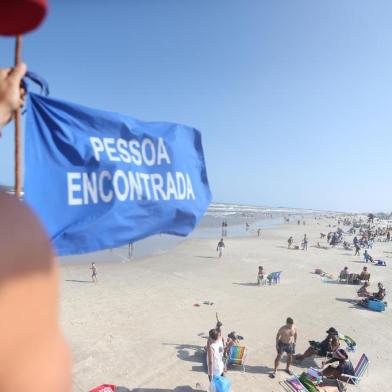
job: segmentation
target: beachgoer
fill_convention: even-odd
[[[380,300],[380,301],[384,299],[386,295],[386,290],[382,284],[382,283],[379,282],[377,286],[378,286],[378,291],[373,293],[370,297],[371,299],[375,299]]]
[[[354,244],[355,248],[355,255],[354,253],[355,257],[357,255],[359,256],[360,255],[359,251],[360,253],[360,247],[358,243],[358,242]]]
[[[222,258],[222,254],[224,247],[225,249],[225,245],[223,239],[224,238],[221,238],[217,245],[217,250],[219,259],[221,256]]]
[[[97,270],[96,266],[94,262],[92,262],[91,265],[90,269],[92,270],[92,276],[91,274],[92,282],[95,283],[97,282]]]
[[[259,286],[262,282],[263,282],[265,274],[265,271],[262,266],[259,266],[258,269],[257,282]]]
[[[308,241],[306,233],[304,236],[302,246],[303,244],[303,250],[307,250]]]
[[[338,379],[342,381],[348,381],[349,379],[341,374],[344,374],[353,376],[355,373],[353,366],[351,362],[348,358],[347,352],[343,349],[337,349],[333,354],[333,358],[326,361],[324,365],[331,364],[329,363],[339,362],[338,367],[329,366],[321,372],[322,376],[330,378]]]
[[[387,241],[390,241],[391,237],[389,229],[386,236]]]
[[[366,266],[364,266],[362,271],[360,275],[359,276],[359,280],[365,281],[369,281],[370,277],[370,273],[368,271]]]
[[[367,251],[366,249],[363,255],[366,263],[370,262],[373,263],[374,261],[372,256],[370,256],[370,255]]]
[[[208,377],[211,382],[213,376],[224,376],[224,364],[223,360],[224,350],[224,342],[220,332],[216,329],[211,329],[209,332],[209,338],[210,342],[207,346],[207,355]]]
[[[294,356],[294,360],[302,361],[305,359],[314,355],[325,357],[330,353],[331,353],[338,349],[340,345],[338,335],[338,331],[334,327],[330,327],[326,332],[328,334],[326,338],[321,342],[313,341],[309,341],[310,347],[302,354],[298,354]]]
[[[239,344],[239,339],[241,339],[243,338],[239,336],[234,332],[236,331],[233,331],[229,333],[228,336],[224,350],[224,357],[226,358],[229,356],[231,347]]]
[[[291,235],[288,239],[288,248],[291,248],[293,242],[293,238]]]
[[[0,298],[0,317],[3,322],[0,328],[0,368],[1,372],[0,387],[1,392],[38,391],[45,391],[71,392],[71,363],[68,347],[61,333],[58,316],[59,305],[58,294],[58,270],[49,239],[37,218],[30,208],[16,197],[0,192],[0,279],[1,283]],[[22,63],[14,68],[0,68],[0,131],[13,117],[14,113],[23,103],[23,93],[20,88],[21,79],[26,72],[26,66]]]
[[[261,231],[261,230],[259,227],[257,231],[257,236],[260,237]]]
[[[349,273],[347,265],[345,268],[344,266],[344,269],[340,272],[339,277],[340,280],[348,279]]]
[[[292,360],[293,354],[295,354],[295,346],[297,339],[297,329],[292,318],[288,317],[285,325],[280,328],[276,336],[276,345],[277,355],[275,359],[274,366],[274,371],[270,375],[271,378],[274,378],[282,355],[285,352],[287,355],[286,372],[291,375],[290,367]]]
[[[370,285],[368,281],[365,281],[364,283],[357,292],[358,296],[361,297],[369,297],[371,295],[368,291],[367,289]]]

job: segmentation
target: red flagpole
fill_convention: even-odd
[[[15,113],[15,193],[18,198],[20,198],[21,192],[21,156],[20,152],[21,144],[21,114],[19,108]],[[22,36],[18,35],[16,38],[15,47],[15,66],[21,63],[22,40]]]

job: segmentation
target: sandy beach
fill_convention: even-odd
[[[326,240],[320,238],[320,232],[336,231],[336,220],[328,218],[306,220],[305,226],[292,222],[262,231],[260,239],[254,232],[245,237],[227,238],[225,251],[221,259],[217,259],[216,246],[218,239],[188,239],[166,254],[115,263],[97,262],[98,284],[90,283],[90,266],[86,263],[61,266],[61,318],[64,331],[72,349],[74,362],[73,370],[74,392],[86,391],[102,383],[111,383],[123,386],[134,392],[186,392],[207,391],[208,383],[202,350],[209,330],[214,327],[216,311],[223,324],[223,335],[233,331],[245,337],[244,344],[248,349],[245,374],[238,368],[230,368],[227,375],[232,382],[234,392],[263,391],[282,391],[279,381],[287,378],[283,361],[275,379],[268,378],[275,356],[275,337],[278,329],[290,315],[298,328],[297,352],[303,352],[308,346],[308,340],[322,340],[326,335],[325,331],[332,326],[340,332],[350,336],[357,342],[357,350],[349,355],[354,365],[362,353],[367,353],[371,362],[369,371],[360,384],[363,391],[388,391],[390,387],[386,375],[391,366],[392,317],[390,311],[379,313],[355,306],[349,301],[355,299],[358,286],[323,282],[319,276],[312,273],[316,267],[337,276],[345,265],[352,272],[360,272],[364,266],[363,257],[341,247],[322,249],[315,247],[318,241],[323,246],[327,245]],[[388,290],[391,286],[391,267],[369,266],[371,291],[376,291],[377,282],[382,281]],[[280,285],[256,286],[257,268],[261,264],[268,272],[283,271]],[[391,260],[392,242],[376,242],[374,248],[368,251],[376,258]],[[299,245],[305,232],[309,239],[308,251],[287,249],[287,239],[291,234]],[[310,366],[320,366],[321,360],[310,359],[301,363],[294,363],[292,369],[297,375]],[[214,305],[205,305],[204,301],[211,301]]]

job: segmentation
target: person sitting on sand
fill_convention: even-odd
[[[291,235],[288,239],[288,248],[290,249],[293,243],[293,238]]]
[[[362,271],[359,276],[359,279],[362,281],[369,281],[370,279],[370,274],[367,270],[367,267],[365,266]]]
[[[217,245],[217,250],[219,259],[221,256],[222,258],[222,254],[224,247],[225,249],[225,245],[223,239],[224,238],[221,238]]]
[[[258,285],[262,284],[263,280],[264,280],[265,272],[265,271],[262,266],[259,266],[258,268],[258,272],[257,281]]]
[[[358,296],[361,297],[369,297],[371,295],[368,291],[367,289],[370,285],[368,281],[365,281],[364,283],[357,292]]]
[[[244,339],[243,338],[243,337],[236,334],[235,331],[233,331],[228,334],[228,336],[224,351],[224,357],[226,358],[229,356],[231,347],[240,344],[240,340]]]
[[[288,317],[285,325],[280,328],[276,336],[276,345],[277,355],[275,359],[274,366],[274,371],[270,375],[271,378],[275,378],[277,369],[282,355],[285,352],[287,355],[286,372],[291,375],[290,367],[292,360],[293,355],[295,352],[295,346],[297,339],[297,330],[291,317]]]
[[[374,261],[372,257],[367,251],[366,249],[363,255],[366,263],[370,262],[373,263]]]
[[[213,376],[224,376],[224,364],[223,360],[224,348],[224,342],[219,331],[214,328],[209,331],[209,343],[207,346],[207,355],[208,377],[211,382]]]
[[[340,272],[339,277],[340,280],[348,279],[349,273],[347,265],[345,268],[344,266],[344,269]]]
[[[338,331],[334,327],[330,327],[326,332],[328,334],[326,338],[321,342],[313,341],[309,341],[310,347],[302,354],[294,355],[294,359],[298,361],[302,361],[305,359],[314,355],[317,355],[325,358],[328,354],[333,352],[338,349],[340,345],[338,335]]]
[[[339,362],[337,367],[333,366],[329,366],[322,371],[320,375],[330,378],[338,379],[345,382],[349,381],[348,377],[343,376],[343,374],[347,375],[354,376],[355,372],[353,366],[351,362],[348,358],[348,355],[344,349],[338,349],[333,353],[333,357],[325,362],[325,365],[336,362]]]
[[[378,285],[378,291],[373,293],[370,297],[370,299],[374,299],[382,301],[385,298],[386,294],[386,290],[382,284],[382,283],[379,282]]]

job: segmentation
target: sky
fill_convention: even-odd
[[[148,121],[171,121],[193,126],[201,131],[213,201],[343,211],[392,211],[392,23],[392,2],[388,0],[331,0],[325,1],[297,0],[50,0],[50,12],[43,25],[23,39],[23,59],[31,70],[43,76],[49,83],[52,96],[104,110],[115,111]],[[0,184],[13,184],[13,127],[7,127],[0,142]],[[0,67],[13,64],[13,39],[0,37]]]

